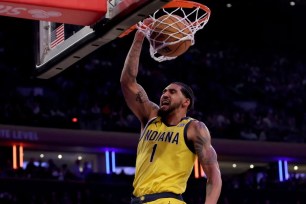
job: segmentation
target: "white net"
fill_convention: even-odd
[[[209,20],[210,12],[209,10],[205,10],[199,6],[198,7],[188,8],[179,7],[175,8],[163,8],[157,11],[148,17],[151,20],[146,19],[142,21],[137,24],[137,29],[143,33],[150,42],[150,54],[152,58],[159,62],[167,60],[173,60],[178,56],[168,56],[162,55],[159,51],[168,47],[168,46],[176,44],[182,41],[190,41],[193,46],[195,42],[194,36],[196,32],[204,27]],[[158,34],[156,34],[157,30],[153,30],[157,27],[162,24],[164,29],[158,30]],[[165,19],[170,18],[172,19],[171,23],[165,25]],[[184,26],[182,27],[175,26],[175,24],[184,24]],[[169,28],[172,31],[169,34]],[[146,22],[150,22],[149,24]],[[162,38],[159,36],[163,36]]]

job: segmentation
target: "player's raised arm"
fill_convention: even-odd
[[[219,198],[221,192],[222,182],[221,175],[217,158],[217,154],[211,144],[211,137],[209,131],[203,122],[197,121],[192,122],[188,131],[188,138],[192,140],[194,144],[195,150],[199,161],[207,177],[206,194],[205,204],[216,204]]]
[[[136,79],[138,74],[139,64],[139,60],[144,39],[144,35],[140,32],[136,32],[135,37],[127,56],[121,75],[121,79],[120,79],[122,91],[126,102],[128,106],[140,121],[143,127],[146,123],[146,122],[157,114],[158,106],[149,100],[147,94],[141,85],[137,83]]]

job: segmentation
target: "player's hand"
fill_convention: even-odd
[[[144,20],[139,22],[137,25],[138,30],[146,31],[150,30],[154,21],[151,17],[145,19]]]
[[[144,39],[145,35],[144,33],[139,30],[137,30],[135,34],[134,40],[137,41],[142,41]]]
[[[139,22],[137,25],[137,29],[136,33],[135,40],[140,39],[138,40],[143,40],[145,36],[146,36],[151,32],[151,28],[154,21],[151,17],[145,19],[144,20]]]
[[[154,21],[151,17],[144,19],[143,22],[143,26],[145,26],[149,28],[151,28]]]

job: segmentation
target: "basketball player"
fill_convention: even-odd
[[[204,123],[186,116],[187,111],[193,107],[194,99],[193,91],[185,84],[178,82],[172,83],[165,88],[162,93],[159,106],[150,101],[145,91],[142,86],[138,84],[136,78],[138,74],[139,57],[141,52],[144,35],[138,31],[135,36],[133,42],[126,59],[120,80],[123,93],[128,106],[141,122],[141,133],[137,150],[136,169],[133,185],[134,189],[131,203],[170,204],[184,204],[181,194],[185,192],[188,179],[192,171],[196,156],[197,156],[202,166],[207,177],[206,196],[205,204],[216,204],[220,195],[222,183],[221,176],[217,159],[217,155],[211,144],[211,139],[209,131]]]

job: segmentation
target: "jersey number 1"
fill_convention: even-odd
[[[150,162],[154,161],[153,160],[153,158],[155,154],[157,146],[157,145],[156,143],[153,147],[152,154],[151,155]]]

